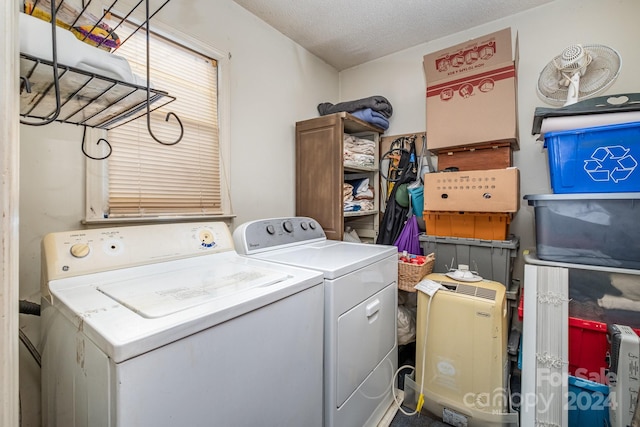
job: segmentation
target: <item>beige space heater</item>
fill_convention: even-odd
[[[438,290],[432,298],[426,293],[418,291],[418,302],[416,338],[416,368],[415,372],[416,396],[422,392],[424,399],[423,410],[427,410],[449,424],[456,426],[474,427],[495,426],[518,426],[518,414],[510,411],[509,386],[509,361],[507,353],[508,325],[505,286],[498,282],[483,280],[472,282],[456,281],[443,274],[432,273],[425,278],[441,283],[446,289]]]

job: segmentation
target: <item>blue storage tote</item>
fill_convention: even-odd
[[[568,397],[567,401],[568,411],[568,421],[569,427],[609,427],[609,387],[589,380],[576,377],[570,375],[568,381]]]
[[[550,181],[554,193],[640,192],[640,131],[640,121],[620,124],[545,133],[545,146],[548,150]]]

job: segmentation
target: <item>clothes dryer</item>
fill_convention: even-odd
[[[254,425],[279,427],[322,426],[323,278],[318,272],[241,257],[234,251],[231,234],[225,223],[169,224],[82,230],[48,234],[43,241],[42,324],[42,404],[43,426],[88,427],[229,426]]]
[[[320,271],[324,277],[325,299],[324,354],[324,426],[332,427],[376,426],[390,407],[393,400],[391,390],[394,374],[397,368],[397,278],[398,270],[396,246],[355,243],[329,240],[316,220],[306,217],[287,217],[266,219],[248,222],[237,227],[233,234],[236,251],[251,258]]]

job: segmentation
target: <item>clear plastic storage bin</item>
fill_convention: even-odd
[[[535,222],[536,248],[537,257],[542,260],[632,269],[640,269],[640,193],[587,193],[583,194],[559,194],[527,195],[523,198],[534,208]]]

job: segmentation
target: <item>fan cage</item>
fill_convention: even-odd
[[[581,76],[579,89],[578,100],[586,99],[602,92],[610,87],[617,78],[621,69],[621,57],[615,49],[607,46],[596,44],[581,45],[585,52],[591,59]],[[568,89],[567,72],[563,73],[558,67],[561,61],[561,57],[564,53],[556,56],[545,66],[540,74],[537,85],[538,96],[544,101],[552,105],[564,105],[567,99],[569,89]]]

